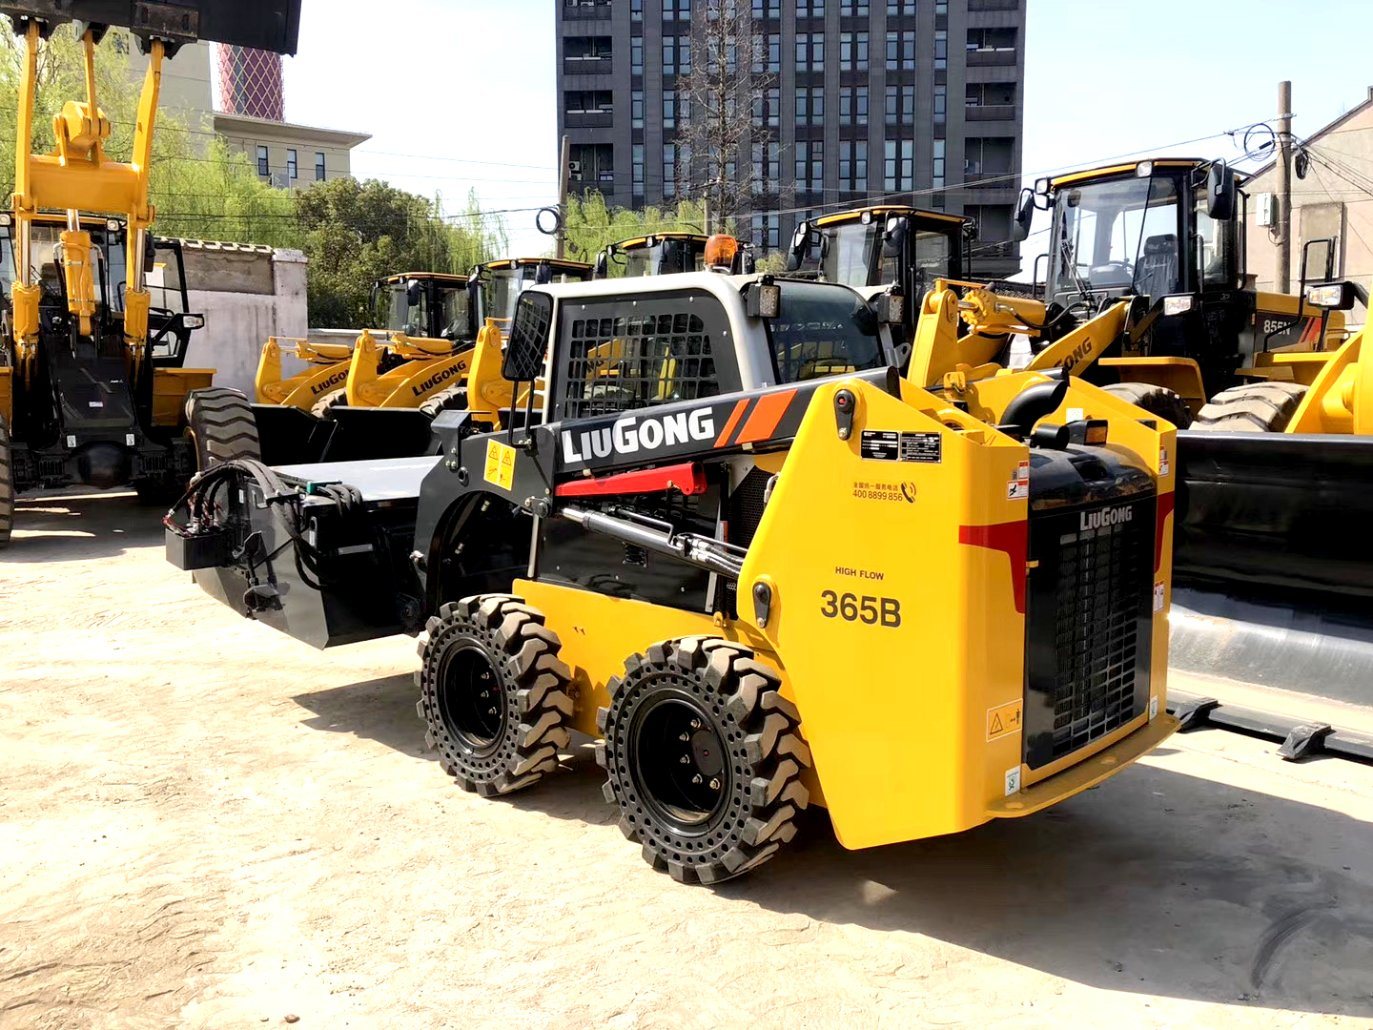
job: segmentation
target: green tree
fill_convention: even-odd
[[[356,326],[369,320],[368,300],[371,283],[384,275],[410,271],[465,272],[471,265],[489,258],[494,246],[504,242],[503,227],[487,228],[479,218],[476,227],[450,225],[441,215],[440,202],[411,194],[375,180],[336,179],[299,192],[296,199],[301,245],[309,258],[308,287],[311,323],[317,326]],[[475,209],[475,198],[469,196],[469,211]]]
[[[652,206],[637,210],[608,207],[602,194],[589,190],[582,198],[570,198],[565,222],[568,258],[593,262],[597,253],[608,244],[637,236],[667,231],[703,232],[703,212],[700,204],[688,201],[680,202],[676,209],[666,211]]]

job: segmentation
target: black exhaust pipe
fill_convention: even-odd
[[[1058,409],[1065,400],[1069,384],[1065,377],[1054,381],[1037,383],[1026,388],[1009,403],[1002,417],[1002,424],[997,427],[1000,431],[1022,439],[1028,435],[1038,421]]]

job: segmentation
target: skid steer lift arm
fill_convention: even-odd
[[[210,40],[294,54],[298,29],[300,0],[248,0],[230,5],[207,0],[147,3],[142,0],[22,0],[0,3],[0,14],[8,16],[24,42],[16,125],[15,189],[12,201],[15,229],[16,277],[12,289],[16,363],[25,382],[32,380],[38,343],[41,287],[32,281],[31,226],[39,211],[67,211],[68,229],[60,235],[73,331],[90,336],[96,301],[91,236],[79,226],[82,210],[127,218],[127,284],[124,301],[124,334],[131,374],[136,374],[146,355],[150,299],[143,282],[148,231],[155,213],[147,194],[163,61],[188,41]],[[104,150],[111,125],[97,104],[95,48],[110,27],[126,27],[136,35],[148,57],[148,67],[138,104],[132,152],[129,162],[110,161]],[[83,44],[87,100],[67,101],[54,121],[55,151],[49,155],[33,153],[33,124],[39,45],[57,26],[76,20]]]

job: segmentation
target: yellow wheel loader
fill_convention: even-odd
[[[106,0],[19,0],[0,4],[20,41],[15,138],[15,183],[10,212],[0,226],[9,299],[0,350],[0,547],[10,541],[15,493],[35,488],[79,485],[109,489],[128,485],[150,500],[176,496],[192,472],[212,457],[251,453],[255,441],[210,385],[212,370],[183,368],[189,333],[201,324],[200,316],[187,314],[178,245],[151,238],[155,213],[147,192],[164,62],[188,41],[211,40],[293,53],[299,0],[270,0],[255,7],[257,18],[207,2],[137,6]],[[110,27],[128,27],[148,57],[129,161],[116,161],[105,151],[112,127],[97,96],[96,50]],[[76,19],[83,49],[86,99],[67,101],[53,122],[54,152],[35,153],[34,109],[40,50],[54,28]]]
[[[1108,779],[1169,735],[1177,723],[1165,712],[1175,430],[1096,387],[1060,373],[1023,373],[971,383],[958,401],[899,375],[891,333],[898,311],[840,284],[762,276],[690,274],[529,287],[521,296],[500,369],[513,397],[500,431],[471,433],[440,421],[441,452],[431,457],[273,469],[248,461],[206,475],[167,532],[167,557],[235,610],[321,647],[404,631],[419,634],[418,712],[443,767],[462,788],[490,797],[526,788],[558,770],[574,730],[592,737],[622,829],[652,865],[687,883],[714,883],[752,871],[792,840],[807,805],[825,806],[841,843],[854,849],[960,831],[992,819],[1029,816]]]
[[[732,237],[720,237],[720,243],[726,238],[733,242],[732,248],[718,245],[719,254],[708,260],[712,236],[673,231],[625,239],[609,245],[596,255],[593,278],[629,278],[706,270],[722,261],[732,274],[752,274],[755,262],[752,246]]]

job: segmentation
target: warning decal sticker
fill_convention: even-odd
[[[507,491],[512,488],[516,453],[515,448],[491,438],[487,444],[487,450],[483,479]]]
[[[987,741],[991,742],[1005,736],[1020,733],[1022,726],[1022,699],[1010,703],[989,709],[987,713]]]

